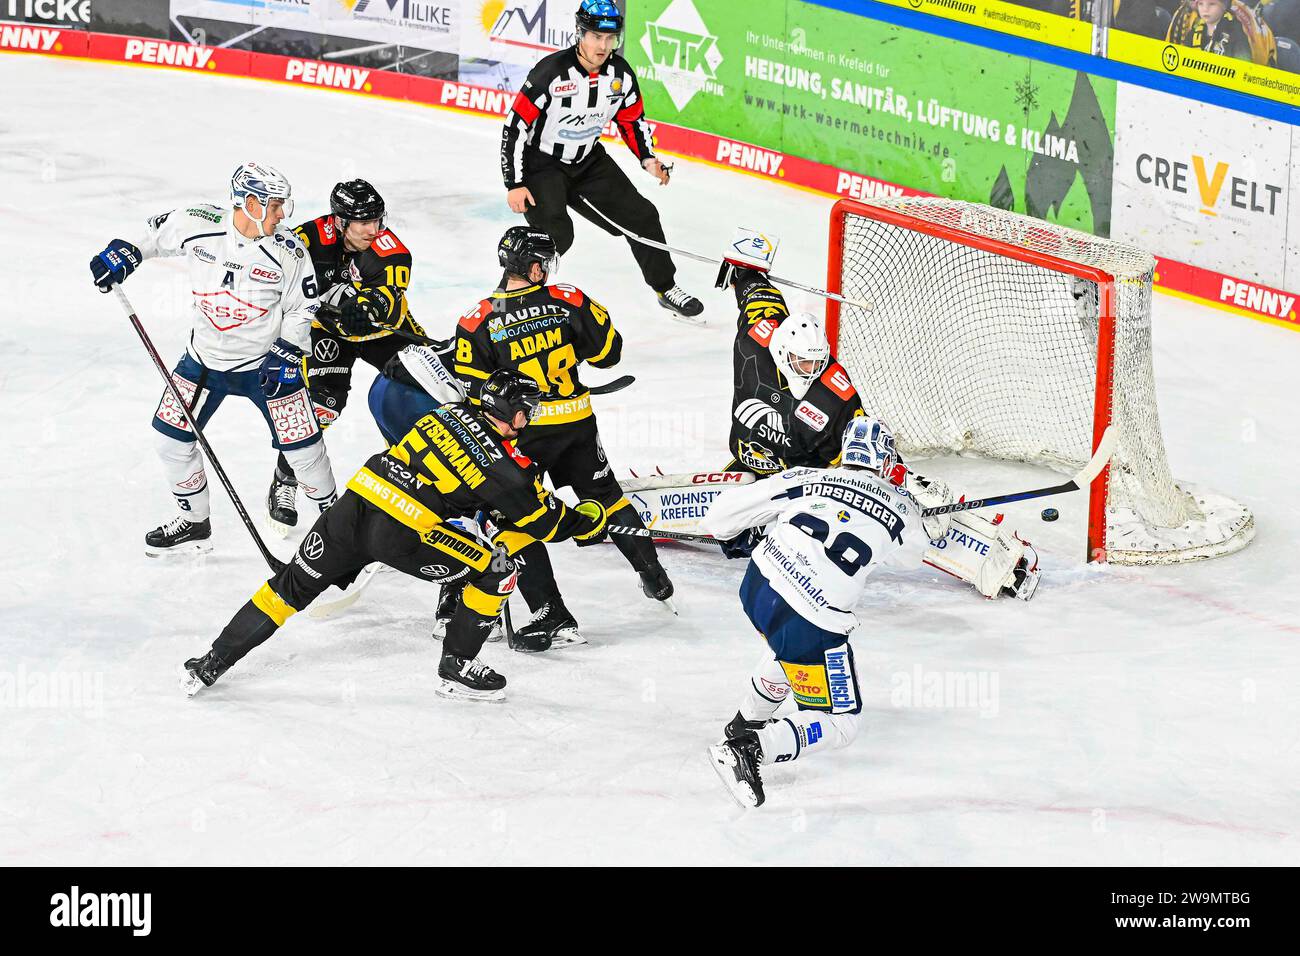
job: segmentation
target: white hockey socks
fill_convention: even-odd
[[[284,451],[283,454],[295,473],[299,488],[318,506],[318,510],[322,512],[336,499],[336,488],[331,466],[324,440],[305,447]]]
[[[191,521],[200,522],[210,517],[210,507],[208,485],[200,451],[195,441],[184,442],[156,432],[157,440],[156,449],[163,467],[164,473],[180,512]]]
[[[818,711],[799,711],[774,721],[757,731],[764,757],[764,764],[784,763],[805,756],[810,752],[842,748],[853,742],[860,727],[860,714],[834,714]]]
[[[766,651],[756,666],[751,676],[749,688],[739,707],[739,712],[746,721],[767,721],[786,699],[790,690],[788,680],[780,664],[774,657],[770,651]]]

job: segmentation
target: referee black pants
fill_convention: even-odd
[[[529,225],[546,231],[556,242],[558,251],[562,256],[573,245],[574,229],[569,208],[612,235],[622,235],[581,201],[586,199],[610,219],[637,235],[662,243],[665,237],[656,206],[641,194],[601,145],[597,144],[590,156],[577,163],[563,163],[535,149],[526,150],[524,184],[532,194],[536,204],[527,208],[525,215]],[[666,292],[675,284],[675,267],[668,253],[629,239],[628,244],[648,286],[658,293]]]

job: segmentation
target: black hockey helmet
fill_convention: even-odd
[[[582,0],[576,15],[577,32],[589,31],[607,33],[622,33],[624,26],[624,16],[616,3],[611,0]]]
[[[554,273],[558,265],[558,254],[555,242],[545,231],[527,226],[514,226],[507,230],[498,244],[498,261],[507,273],[527,279],[533,262],[540,263],[548,276]]]
[[[542,392],[536,381],[520,372],[510,369],[497,369],[488,376],[481,389],[480,398],[483,410],[498,420],[513,425],[516,413],[523,411],[530,422],[536,413],[542,398]]]
[[[384,200],[371,184],[361,179],[356,179],[338,183],[330,193],[330,206],[332,214],[341,220],[343,229],[352,221],[384,220],[386,210]]]

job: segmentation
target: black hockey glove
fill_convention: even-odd
[[[266,397],[271,398],[291,393],[304,386],[304,379],[302,371],[304,352],[284,339],[278,338],[270,347],[261,365],[259,373],[259,382]]]
[[[724,555],[729,559],[746,558],[751,556],[752,552],[765,536],[763,530],[758,528],[751,528],[730,539],[721,542],[721,548]]]
[[[361,290],[355,295],[347,298],[341,305],[338,325],[341,332],[346,336],[361,336],[370,334],[376,330],[376,325],[384,316],[386,311],[376,292],[369,290]]]
[[[142,260],[142,255],[138,247],[123,239],[114,239],[105,249],[90,260],[90,269],[94,284],[104,293],[110,292],[112,285],[123,282],[138,267]]]

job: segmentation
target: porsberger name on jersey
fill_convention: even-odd
[[[822,483],[811,483],[803,486],[803,494],[807,496],[815,496],[837,500],[873,518],[885,528],[893,541],[901,542],[901,520],[896,513],[879,501],[859,491],[841,486]]]

